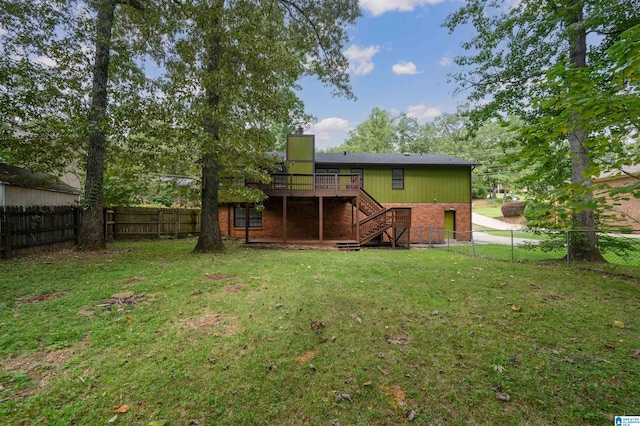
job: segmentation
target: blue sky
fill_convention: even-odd
[[[472,35],[467,29],[457,30],[452,36],[441,25],[447,16],[463,5],[463,0],[360,0],[363,15],[349,31],[350,39],[344,52],[350,62],[350,79],[356,101],[332,96],[330,88],[325,87],[313,77],[306,77],[300,81],[302,88],[297,94],[304,101],[307,112],[318,119],[306,133],[316,134],[316,149],[323,149],[340,145],[348,136],[348,132],[367,119],[370,112],[376,106],[395,113],[404,112],[422,122],[428,121],[445,112],[454,112],[457,106],[465,101],[464,94],[454,94],[455,83],[448,83],[448,74],[455,70],[454,58],[463,52],[460,46],[461,41],[469,39]]]

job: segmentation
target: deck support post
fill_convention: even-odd
[[[249,203],[245,201],[245,244],[249,244]]]
[[[323,243],[323,198],[321,195],[319,198],[319,221],[318,219],[319,225],[318,223],[319,231],[319,241]]]
[[[358,194],[356,197],[356,219],[355,234],[355,238],[358,243],[360,243],[360,231],[359,227],[360,217],[360,198]]]
[[[287,198],[285,194],[283,197],[283,242],[286,243],[287,239]]]

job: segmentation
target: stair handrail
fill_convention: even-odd
[[[361,208],[360,209],[366,214],[372,214],[367,211],[364,211],[362,208],[363,205],[372,205],[377,208],[376,211],[381,211],[385,209],[383,205],[381,204],[363,188],[360,185],[360,196],[361,200],[360,204]]]

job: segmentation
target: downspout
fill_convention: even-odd
[[[4,207],[6,206],[5,189],[5,184],[0,182],[0,207]]]

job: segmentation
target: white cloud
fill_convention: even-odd
[[[392,66],[392,70],[395,74],[400,75],[411,75],[418,74],[419,72],[416,68],[415,64],[411,62],[400,62],[402,63],[395,64]]]
[[[322,120],[318,122],[311,126],[310,133],[315,135],[318,140],[330,140],[335,133],[341,132],[345,132],[351,129],[348,120],[336,117],[331,117]]]
[[[424,104],[418,104],[416,105],[412,105],[407,107],[407,116],[412,117],[418,120],[427,120],[432,119],[442,114],[442,110],[437,107],[429,107]]]
[[[416,7],[431,4],[436,4],[441,2],[444,0],[361,0],[359,1],[361,8],[369,12],[374,16],[378,16],[390,11],[413,11]]]
[[[348,72],[357,75],[365,75],[369,73],[375,68],[372,60],[373,56],[379,52],[380,48],[378,45],[361,48],[354,44],[349,47],[344,53],[349,62],[349,67]]]
[[[36,58],[35,57],[34,62],[51,68],[57,66],[57,62],[54,60],[46,56],[40,56]]]
[[[452,58],[448,56],[443,56],[440,61],[440,65],[444,67],[451,65],[453,63]]]

